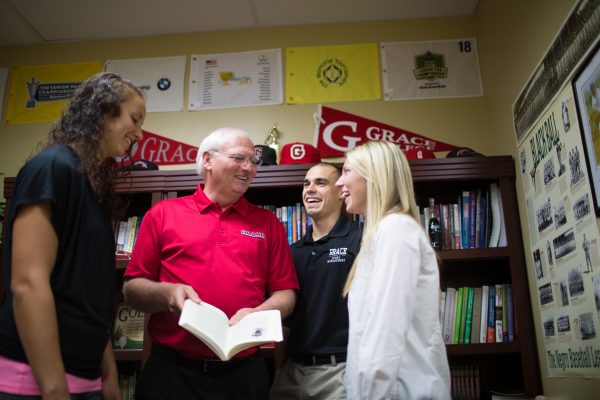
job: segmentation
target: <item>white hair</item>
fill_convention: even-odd
[[[238,128],[227,127],[216,129],[203,139],[199,147],[196,159],[196,169],[198,174],[202,176],[204,172],[204,167],[203,156],[206,152],[215,151],[219,151],[222,147],[224,145],[233,138],[242,136],[248,138],[251,142],[251,140],[247,132]]]

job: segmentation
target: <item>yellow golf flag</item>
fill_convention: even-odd
[[[381,98],[381,90],[380,85],[378,47],[376,43],[368,44],[288,48],[286,52],[286,103],[291,104],[343,101],[366,100],[376,100]]]
[[[6,114],[6,123],[13,124],[32,123],[54,121],[59,117],[63,108],[75,90],[84,80],[101,71],[102,67],[100,60],[92,62],[17,67],[12,71],[10,89]]]

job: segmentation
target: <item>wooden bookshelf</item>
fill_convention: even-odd
[[[479,365],[481,369],[481,391],[520,390],[530,397],[541,393],[541,382],[534,333],[533,322],[515,188],[515,165],[512,156],[420,160],[410,161],[415,187],[415,191],[419,204],[426,204],[428,196],[441,200],[454,200],[460,191],[484,187],[491,182],[496,182],[501,191],[508,247],[440,251],[442,287],[452,284],[477,286],[503,282],[512,284],[515,319],[518,329],[518,336],[514,342],[485,344],[447,345],[447,353],[451,364],[467,362]],[[116,190],[129,198],[131,205],[130,215],[142,215],[152,205],[161,200],[191,194],[202,181],[194,169],[170,171],[135,171],[118,182]],[[274,204],[282,206],[300,202],[304,176],[310,165],[261,166],[245,197],[254,204]],[[147,339],[143,351],[114,351],[118,362],[143,362],[147,357],[150,347]],[[4,193],[9,201],[14,185],[15,178],[6,178],[4,182]],[[127,260],[117,260],[116,267],[121,278],[127,264]],[[267,356],[273,351],[266,347],[263,351]]]

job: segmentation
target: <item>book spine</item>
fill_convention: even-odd
[[[468,298],[468,287],[464,287],[463,290],[462,304],[461,311],[460,327],[459,334],[459,344],[464,344],[464,340],[466,323],[467,310]]]
[[[502,311],[503,307],[502,306],[502,285],[496,285],[495,290],[495,342],[503,342],[503,330]]]
[[[470,198],[469,191],[463,191],[461,202],[462,207],[461,230],[461,249],[469,249],[469,229],[470,225],[469,218],[470,202]]]
[[[476,248],[480,248],[480,244],[479,239],[481,227],[481,204],[482,206],[481,200],[482,196],[481,189],[477,189],[476,194],[476,209],[475,216],[476,214],[475,223],[475,228],[474,247]]]
[[[487,247],[487,243],[486,239],[487,235],[487,214],[488,194],[488,190],[483,190],[481,196],[481,201],[479,219],[480,223],[479,224],[479,247],[483,248]]]
[[[293,226],[294,222],[293,214],[293,210],[291,206],[287,206],[286,208],[287,220],[287,227],[288,243],[291,244],[293,243]]]
[[[443,203],[440,207],[442,214],[443,249],[447,250],[451,249],[451,233],[450,222],[448,205]]]
[[[477,207],[477,195],[476,191],[469,191],[469,202],[470,206],[469,215],[469,249],[475,249],[476,225],[477,221],[476,219],[477,215],[476,211]]]
[[[453,206],[454,214],[454,227],[455,225],[454,234],[454,249],[460,249],[462,248],[461,237],[461,220],[460,205],[458,203],[451,205]]]
[[[465,325],[464,340],[463,340],[465,344],[470,344],[472,324],[473,312],[474,291],[474,287],[468,287],[468,293],[466,313],[466,320]]]
[[[447,288],[446,293],[446,301],[444,314],[443,331],[444,344],[452,344],[452,323],[454,315],[456,294],[456,288]]]
[[[508,336],[508,341],[511,342],[515,341],[514,328],[514,312],[513,305],[512,288],[512,284],[506,284],[506,304],[507,314]]]
[[[470,343],[480,343],[480,332],[481,312],[481,308],[482,288],[477,286],[474,290],[473,301],[473,314],[471,326],[471,332]]]
[[[446,295],[447,294],[446,291],[442,291],[441,290],[439,300],[440,298],[439,309],[439,318],[440,324],[443,324],[444,313],[445,309]]]
[[[495,286],[490,284],[488,294],[488,314],[487,318],[488,322],[487,328],[486,343],[495,343],[495,297],[496,299],[495,292]]]
[[[487,343],[487,336],[488,314],[488,306],[489,286],[485,285],[482,287],[481,310],[481,317],[479,339],[479,343]]]
[[[453,331],[452,344],[459,344],[459,337],[461,321],[462,307],[463,292],[463,288],[461,287],[457,289],[455,314],[454,317],[454,322]]]
[[[507,317],[508,319],[507,300],[506,285],[502,285],[501,289],[502,297],[502,305],[503,303],[502,312],[502,332],[503,342],[507,342],[508,340],[508,324]]]

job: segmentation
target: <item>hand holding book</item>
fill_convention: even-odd
[[[221,360],[226,361],[239,352],[250,347],[272,342],[279,342],[283,340],[280,310],[275,310],[258,311],[249,313],[234,325],[229,326],[229,320],[223,311],[205,302],[197,304],[190,300],[185,300],[179,321],[179,325],[191,333],[206,344]]]

